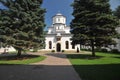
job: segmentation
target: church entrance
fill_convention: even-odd
[[[59,43],[57,43],[56,47],[56,51],[59,52],[61,51],[61,44]]]

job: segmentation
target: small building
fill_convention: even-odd
[[[78,47],[80,51],[80,46],[78,45],[74,45],[70,44],[72,43],[71,39],[72,35],[70,32],[70,27],[66,25],[66,17],[60,13],[57,13],[56,15],[52,17],[52,25],[48,28],[48,32],[47,32],[46,36],[45,40],[46,38],[45,45],[46,43],[45,50],[50,51],[55,50],[53,51],[60,52],[64,50],[65,51],[72,51],[70,50],[74,51],[77,50]]]

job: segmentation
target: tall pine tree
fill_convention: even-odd
[[[112,39],[112,38],[116,33],[115,29],[117,24],[116,18],[112,15],[112,12],[110,8],[109,1],[110,0],[74,0],[74,1],[73,5],[72,3],[73,9],[74,10],[72,16],[73,14],[74,18],[71,23],[71,27],[73,36],[72,41],[73,39],[73,43],[76,43],[76,41],[79,41],[80,44],[89,45],[91,46],[92,52],[92,56],[95,56],[95,46],[98,47],[102,46],[109,45],[113,42]]]
[[[120,6],[118,6],[114,12],[114,15],[118,17],[120,20]]]
[[[26,49],[33,48],[42,48],[44,45],[44,32],[43,30],[45,25],[44,22],[44,17],[45,9],[41,8],[42,2],[42,0],[0,0],[1,3],[5,6],[6,6],[7,9],[3,10],[4,9],[0,10],[1,14],[0,27],[0,40],[4,43],[8,45],[10,45],[14,47],[14,48],[18,50],[18,54],[16,55],[20,56],[22,51]]]
[[[118,19],[119,22],[120,23],[120,10],[120,6],[119,6],[115,9],[114,14],[119,20]],[[120,39],[120,24],[118,25],[118,29],[116,29],[119,34],[115,36],[119,39]]]

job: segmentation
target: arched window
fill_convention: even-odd
[[[52,49],[52,43],[53,42],[49,41],[49,49]]]
[[[66,49],[69,49],[69,42],[67,40],[65,43],[66,45]]]

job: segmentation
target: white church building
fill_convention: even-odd
[[[65,51],[73,51],[77,50],[78,47],[80,50],[80,46],[78,45],[72,45],[71,43],[72,41],[71,40],[72,34],[70,32],[70,27],[66,25],[66,17],[60,13],[57,13],[56,15],[52,17],[52,24],[48,29],[48,31],[45,38],[46,40],[45,41],[46,47],[45,45],[45,50],[50,51],[54,50],[56,52],[60,52],[64,50]]]

